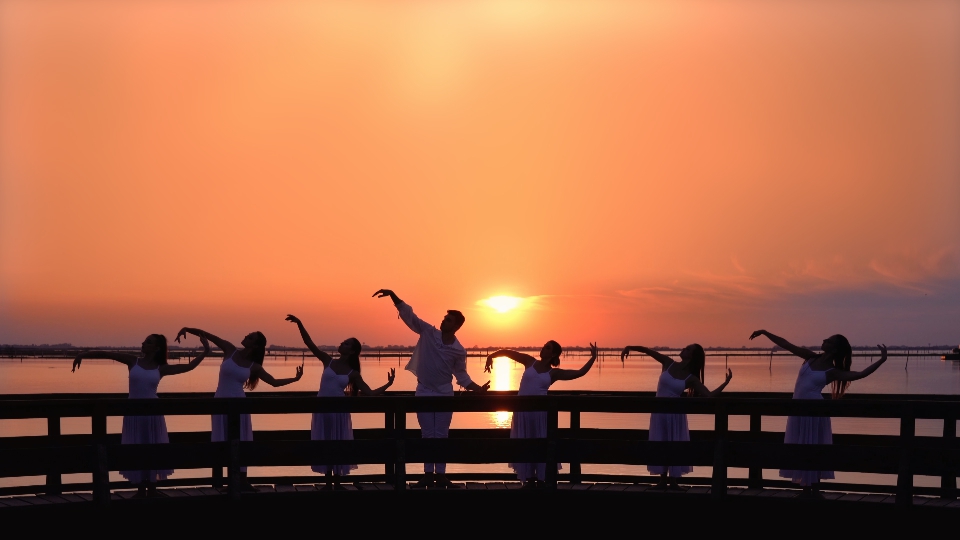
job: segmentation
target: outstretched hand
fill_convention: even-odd
[[[625,347],[622,351],[620,357],[621,358],[621,362],[624,363],[626,358],[628,357],[630,352],[629,347]]]
[[[291,314],[288,314],[285,319],[287,321],[293,322],[294,323],[300,325],[302,324],[299,318]]]
[[[203,345],[204,349],[204,353],[205,355],[210,353],[210,346],[208,341],[205,337],[201,336],[200,339],[202,345]]]
[[[877,345],[881,353],[881,357],[878,362],[882,362],[886,361],[887,357],[887,348],[885,344],[879,344]]]
[[[388,381],[387,386],[388,384],[388,386],[393,384],[395,379],[395,372],[396,372],[395,368],[390,368],[390,369],[387,375]]]
[[[304,361],[302,361],[301,366],[296,367],[296,371],[295,380],[297,381],[301,379],[303,375],[304,369]]]
[[[725,384],[730,382],[730,381],[732,378],[732,370],[728,368],[727,371],[725,380]]]
[[[749,339],[752,340],[755,338],[765,334],[767,332],[764,330],[756,330],[750,335]]]
[[[381,298],[390,296],[392,298],[396,296],[393,291],[388,289],[380,289],[373,294],[372,297]]]
[[[598,348],[596,343],[594,342],[595,343],[590,343],[591,355],[595,359],[598,355]]]
[[[493,356],[492,354],[487,356],[486,362],[484,368],[484,372],[490,373],[492,372],[493,362]]]
[[[78,354],[74,359],[72,367],[71,372],[73,372],[80,367],[82,359],[82,354]]]

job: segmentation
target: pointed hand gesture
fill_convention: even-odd
[[[185,338],[186,337],[188,332],[187,333],[188,328],[187,327],[183,327],[178,333],[175,339],[176,342],[179,343],[181,342],[181,338]]]
[[[304,364],[302,360],[301,366],[296,367],[296,372],[295,381],[297,381],[301,379],[303,375],[304,368]]]

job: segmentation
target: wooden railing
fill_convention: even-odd
[[[762,479],[762,469],[829,470],[897,475],[896,486],[830,483],[837,490],[895,493],[898,505],[911,506],[914,493],[955,498],[960,448],[955,434],[960,410],[958,396],[852,395],[840,400],[807,401],[787,399],[784,394],[728,394],[721,398],[657,399],[646,393],[557,392],[545,397],[519,397],[510,392],[493,392],[480,396],[417,398],[405,392],[374,398],[318,398],[306,393],[255,393],[245,399],[213,399],[207,394],[178,394],[155,400],[131,400],[119,395],[29,395],[0,397],[0,419],[47,419],[47,435],[13,437],[0,433],[0,477],[46,475],[46,485],[2,488],[0,493],[91,491],[101,504],[109,504],[109,489],[128,484],[109,481],[109,471],[157,469],[212,469],[211,477],[164,481],[161,485],[217,485],[225,480],[231,497],[240,497],[240,466],[298,466],[314,464],[383,464],[384,474],[351,478],[394,482],[397,491],[407,488],[406,464],[428,462],[471,463],[547,462],[547,488],[555,488],[558,481],[651,481],[651,477],[583,474],[581,464],[648,464],[712,466],[712,478],[684,478],[684,483],[709,484],[712,498],[725,498],[727,486],[787,486],[786,481]],[[545,439],[510,439],[507,429],[451,430],[451,439],[420,439],[418,430],[406,426],[407,413],[424,411],[486,412],[505,411],[548,411],[548,431]],[[298,414],[318,412],[382,413],[384,428],[355,430],[354,441],[310,441],[308,430],[257,431],[253,442],[239,442],[240,414]],[[227,414],[229,442],[211,443],[209,432],[174,432],[169,445],[120,445],[119,434],[107,434],[107,416]],[[834,445],[784,445],[782,433],[761,431],[761,417],[786,415],[898,419],[899,435],[834,435]],[[582,413],[650,413],[654,412],[712,415],[714,430],[691,431],[691,442],[651,442],[645,429],[598,429],[582,427]],[[90,417],[92,434],[66,435],[60,431],[61,418]],[[916,434],[917,419],[943,420],[942,437],[921,437]],[[940,476],[940,488],[915,488],[914,475]],[[92,473],[92,483],[61,484],[61,474]],[[276,483],[317,482],[319,476],[251,479]],[[749,416],[749,431],[730,431],[729,416]],[[749,469],[747,478],[728,478],[730,467]],[[506,479],[489,474],[455,475],[461,479]],[[558,428],[560,412],[570,414],[569,428]],[[559,475],[555,463],[570,463],[569,471]],[[227,479],[222,478],[223,466],[229,471]]]

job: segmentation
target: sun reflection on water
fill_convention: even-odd
[[[496,357],[493,361],[491,388],[493,390],[510,390],[516,388],[513,382],[514,362],[510,359],[506,357]],[[490,417],[490,422],[493,427],[506,429],[510,427],[512,418],[512,412],[508,411],[497,411],[489,413]]]

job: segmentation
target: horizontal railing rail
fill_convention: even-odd
[[[394,483],[398,490],[406,489],[406,464],[428,462],[473,463],[546,462],[548,487],[555,487],[558,479],[576,483],[591,475],[582,474],[582,464],[647,464],[712,466],[711,479],[690,479],[694,483],[709,483],[713,497],[723,498],[729,485],[784,485],[782,481],[764,480],[762,469],[828,470],[897,475],[896,498],[900,505],[910,505],[915,492],[932,493],[931,488],[914,489],[914,475],[940,476],[938,495],[954,499],[960,451],[956,436],[956,421],[960,414],[960,400],[957,396],[851,395],[841,400],[792,400],[785,394],[728,394],[720,398],[656,399],[650,393],[558,392],[545,396],[517,396],[512,392],[424,398],[400,392],[378,398],[319,398],[311,394],[274,392],[237,399],[215,399],[206,394],[172,395],[153,400],[131,400],[119,394],[93,395],[84,394],[3,396],[0,400],[0,420],[46,419],[47,436],[0,436],[0,476],[47,476],[45,486],[26,488],[55,494],[67,489],[91,489],[100,504],[108,504],[110,489],[124,484],[109,481],[109,471],[156,469],[213,469],[210,479],[184,479],[179,482],[219,484],[226,466],[230,496],[240,497],[239,472],[241,466],[300,466],[314,464],[383,464],[383,479]],[[419,432],[406,426],[407,413],[431,412],[547,411],[548,433],[544,439],[510,439],[507,429],[453,429],[449,439],[420,439]],[[239,441],[240,414],[302,414],[315,412],[382,413],[385,427],[355,430],[355,441],[312,441],[306,430],[256,431],[254,441]],[[896,419],[900,427],[898,435],[836,435],[834,445],[783,445],[783,434],[761,430],[763,417],[788,415]],[[230,436],[227,442],[210,442],[210,432],[172,432],[169,445],[122,445],[117,434],[107,434],[106,419],[111,416],[156,415],[227,415]],[[582,415],[591,413],[681,413],[713,416],[714,430],[692,430],[690,442],[649,442],[646,429],[606,429],[582,427]],[[61,418],[91,417],[91,434],[61,434]],[[943,420],[941,437],[916,436],[917,419]],[[93,473],[93,482],[63,486],[62,474]],[[749,416],[748,431],[729,430],[730,416]],[[728,478],[728,468],[747,468],[749,478]],[[859,485],[860,491],[890,492],[890,486]],[[560,413],[569,414],[569,427],[558,427]],[[569,471],[557,474],[556,463],[570,463]]]

